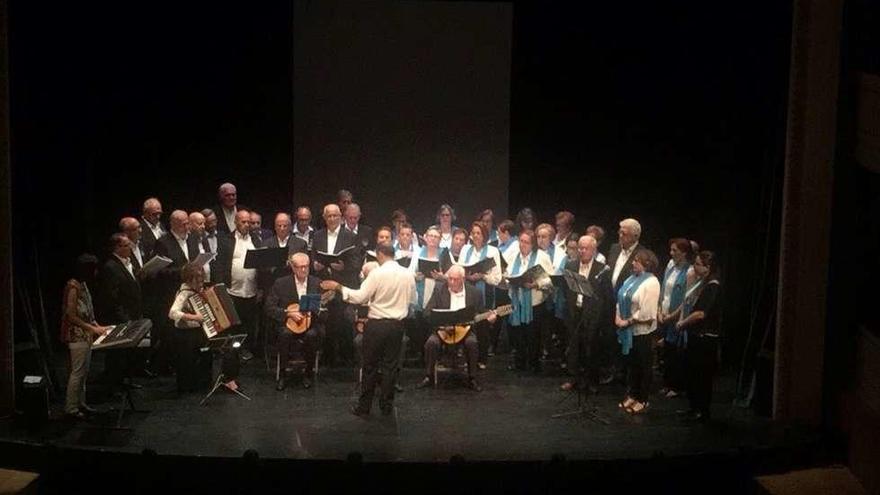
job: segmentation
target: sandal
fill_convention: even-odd
[[[625,410],[630,414],[636,415],[644,413],[649,407],[649,402],[642,402],[636,401],[630,406]]]
[[[626,410],[630,408],[636,401],[634,398],[627,396],[624,400],[618,404],[620,408]]]

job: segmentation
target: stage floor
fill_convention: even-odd
[[[628,459],[724,452],[781,445],[792,440],[768,421],[731,405],[733,376],[722,376],[717,388],[713,422],[705,425],[681,425],[675,411],[686,407],[686,400],[655,397],[647,414],[631,417],[616,406],[623,394],[623,385],[607,385],[588,401],[609,424],[601,424],[585,418],[552,419],[551,415],[577,408],[577,397],[558,390],[563,378],[549,371],[541,375],[522,375],[506,370],[507,356],[495,356],[479,375],[482,393],[464,388],[461,376],[452,372],[442,373],[439,388],[415,389],[423,374],[416,368],[403,369],[400,381],[406,391],[396,396],[394,415],[383,417],[375,403],[371,417],[359,419],[348,412],[357,395],[355,369],[321,369],[315,386],[305,391],[295,376],[284,392],[275,391],[274,370],[268,372],[265,361],[258,357],[243,365],[240,383],[252,400],[248,401],[221,389],[205,406],[198,405],[204,394],[176,394],[173,376],[135,380],[145,387],[135,392],[136,405],[151,412],[127,414],[123,422],[131,432],[102,430],[94,425],[115,422],[115,415],[105,412],[89,422],[51,421],[45,429],[30,434],[6,424],[2,435],[13,441],[138,452],[148,447],[164,455],[220,456],[239,457],[248,449],[256,450],[262,458],[343,459],[353,452],[361,453],[365,461],[445,461],[458,454],[470,461],[505,460],[546,460],[559,453],[570,459]],[[113,403],[96,404],[106,411]]]

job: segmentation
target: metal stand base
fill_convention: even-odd
[[[570,417],[575,417],[581,419],[587,419],[599,424],[610,425],[610,421],[598,414],[598,407],[587,407],[587,398],[588,394],[586,390],[576,386],[564,397],[558,402],[560,404],[570,399],[575,395],[577,396],[577,408],[573,410],[555,414],[550,417],[553,419],[558,419]]]
[[[204,397],[200,403],[203,407],[206,403],[214,394],[221,387],[225,387],[227,383],[223,382],[225,377],[221,372],[217,377],[211,391]],[[251,398],[239,390],[226,387],[226,389],[249,401],[252,400]]]

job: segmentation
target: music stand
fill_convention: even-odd
[[[207,402],[221,386],[241,397],[250,401],[252,399],[241,391],[235,383],[240,365],[239,361],[238,350],[247,337],[246,333],[212,338],[208,342],[209,347],[220,352],[221,358],[221,369],[216,378],[213,386],[210,392],[201,400],[200,405],[204,406]],[[229,382],[235,384],[234,386],[229,386]]]
[[[132,349],[137,348],[152,328],[152,322],[148,319],[139,319],[118,325],[107,335],[97,340],[92,349],[96,351],[128,352]],[[138,409],[133,400],[132,391],[135,387],[131,380],[130,367],[126,365],[121,371],[122,375],[120,383],[122,392],[115,426],[101,426],[101,428],[121,430],[132,430],[128,427],[122,427],[122,420],[127,409],[131,412],[146,413],[151,411]]]

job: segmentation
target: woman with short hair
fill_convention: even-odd
[[[626,362],[628,392],[619,406],[630,414],[639,414],[645,412],[648,408],[653,369],[652,333],[657,329],[657,315],[660,290],[660,284],[653,272],[659,265],[655,254],[646,248],[635,253],[632,263],[632,275],[625,280],[618,291],[615,319],[619,343]]]
[[[662,347],[663,367],[665,386],[659,393],[670,398],[678,396],[685,389],[684,374],[684,350],[686,346],[686,333],[675,331],[675,324],[679,321],[681,308],[686,290],[695,280],[694,270],[691,264],[693,256],[690,242],[683,238],[674,238],[669,240],[670,258],[665,270],[661,284],[660,304],[658,314],[658,341]]]
[[[191,304],[190,297],[202,293],[205,279],[205,274],[202,266],[194,262],[190,262],[183,266],[181,273],[181,284],[177,292],[173,303],[168,312],[168,317],[173,323],[175,328],[174,339],[176,351],[176,380],[179,393],[193,392],[206,385],[210,378],[210,353],[201,351],[207,338],[202,328],[203,318]]]

